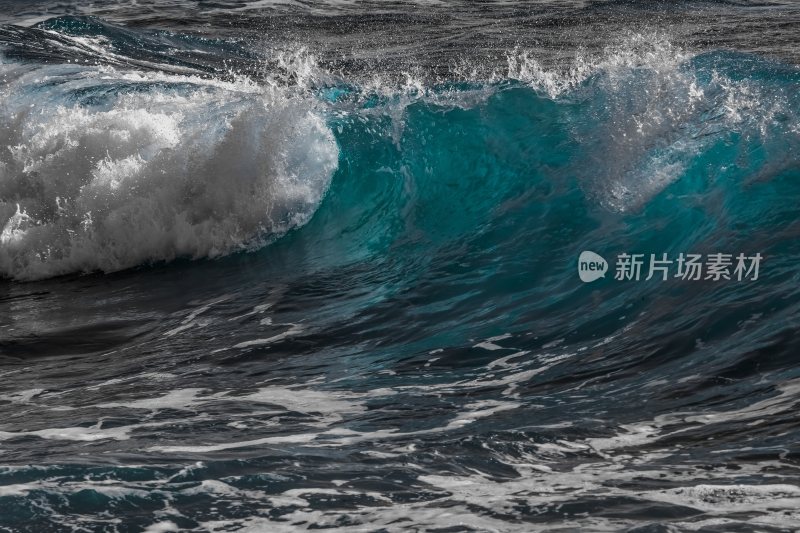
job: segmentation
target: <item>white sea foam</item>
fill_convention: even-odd
[[[589,193],[614,211],[635,210],[683,176],[696,157],[706,151],[711,143],[726,133],[744,131],[767,138],[771,126],[780,121],[781,115],[793,114],[785,95],[769,91],[749,80],[732,80],[721,69],[698,66],[694,61],[696,54],[675,44],[666,34],[655,32],[627,32],[615,43],[596,55],[580,51],[566,68],[548,68],[538,59],[536,51],[519,48],[508,54],[506,76],[524,83],[553,99],[577,101],[585,106],[580,124],[573,131],[575,140],[585,147],[587,161],[580,166],[586,173],[581,179]]]
[[[25,67],[7,61],[0,64],[1,79],[0,138],[0,276],[33,280],[71,272],[114,271],[146,263],[184,257],[216,257],[240,250],[253,249],[307,221],[321,201],[338,162],[338,148],[332,134],[308,97],[289,95],[287,88],[259,87],[245,79],[229,83],[195,77],[122,71],[106,67],[55,66]]]
[[[579,50],[569,67],[564,69],[549,69],[543,66],[534,50],[517,48],[507,55],[507,77],[525,82],[554,98],[573,90],[591,76],[601,72],[606,74],[616,81],[624,81],[629,78],[631,69],[640,69],[663,73],[668,75],[693,55],[673,44],[667,35],[651,32],[639,33],[631,32],[623,35],[619,41],[604,48],[601,54],[589,54]]]

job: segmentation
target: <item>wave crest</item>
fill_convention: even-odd
[[[190,77],[122,72],[106,67],[51,66],[28,68],[9,63],[0,66],[11,81],[6,86],[0,120],[0,142],[9,149],[0,154],[0,274],[17,279],[35,279],[73,272],[114,271],[146,263],[184,257],[216,257],[239,250],[255,248],[307,221],[323,197],[338,162],[338,147],[330,130],[307,99],[293,98],[275,88],[258,88],[245,80],[225,83]]]

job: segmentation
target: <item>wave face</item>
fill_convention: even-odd
[[[545,5],[535,33],[515,2],[445,13],[427,2],[432,19],[398,4],[365,14],[349,3],[220,6],[179,23],[172,5],[139,12],[100,2],[96,8],[116,24],[96,17],[17,15],[31,25],[0,27],[0,376],[0,526],[14,531],[274,531],[311,529],[405,531],[790,531],[800,525],[798,459],[800,260],[800,71],[789,51],[796,37],[776,33],[774,48],[762,51],[722,33],[701,47],[689,14],[627,1],[621,21],[618,2]],[[758,279],[615,281],[613,260],[621,253],[762,255]],[[697,14],[751,29],[762,17],[799,17],[793,6],[707,2]],[[611,263],[606,279],[584,284],[577,275],[578,257],[588,249]],[[631,22],[656,16],[671,23],[669,31]],[[475,32],[491,44],[470,56]],[[417,45],[398,20],[427,38]],[[312,47],[296,44],[313,33],[323,35]],[[563,48],[568,36],[582,46]]]

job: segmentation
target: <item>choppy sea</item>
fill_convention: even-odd
[[[800,5],[792,0],[665,1],[619,0],[475,1],[233,0],[1,1],[0,6],[0,532],[271,532],[311,530],[381,532],[780,532],[800,530]]]

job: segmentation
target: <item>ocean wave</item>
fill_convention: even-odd
[[[257,249],[310,220],[332,180],[363,165],[384,169],[388,180],[372,204],[363,190],[339,207],[317,240],[328,241],[336,227],[345,232],[348,211],[372,222],[354,246],[372,241],[399,223],[434,224],[433,233],[468,234],[481,222],[469,213],[488,213],[534,181],[566,182],[574,178],[587,197],[615,212],[636,211],[679,181],[682,195],[702,185],[704,169],[738,166],[736,151],[770,150],[772,162],[783,160],[798,141],[795,98],[789,90],[798,72],[765,60],[723,53],[697,54],[675,47],[664,34],[629,33],[593,56],[580,52],[564,69],[545,69],[530,50],[509,50],[507,69],[480,73],[455,67],[450,78],[429,79],[407,72],[397,79],[380,73],[345,75],[330,72],[305,47],[273,53],[259,78],[227,71],[224,76],[122,68],[119,54],[131,48],[138,64],[160,65],[162,41],[154,41],[155,54],[146,62],[141,47],[150,42],[96,20],[66,17],[38,24],[41,28],[113,65],[43,64],[7,59],[0,66],[4,76],[0,166],[1,275],[17,279],[36,279],[74,272],[113,271],[176,258],[220,257],[236,251]],[[443,224],[437,213],[453,209],[469,216]],[[462,182],[456,190],[445,185],[457,178]],[[754,160],[750,171],[757,172],[762,163]],[[347,165],[337,173],[340,158]]]
[[[0,67],[4,81],[0,137],[3,149],[0,159],[0,244],[0,274],[17,279],[35,279],[74,272],[111,271],[178,257],[215,257],[236,251],[256,248],[308,220],[321,201],[338,163],[338,147],[330,130],[308,100],[287,95],[274,88],[256,86],[246,80],[227,82],[104,67],[68,65],[37,66],[5,61]]]

